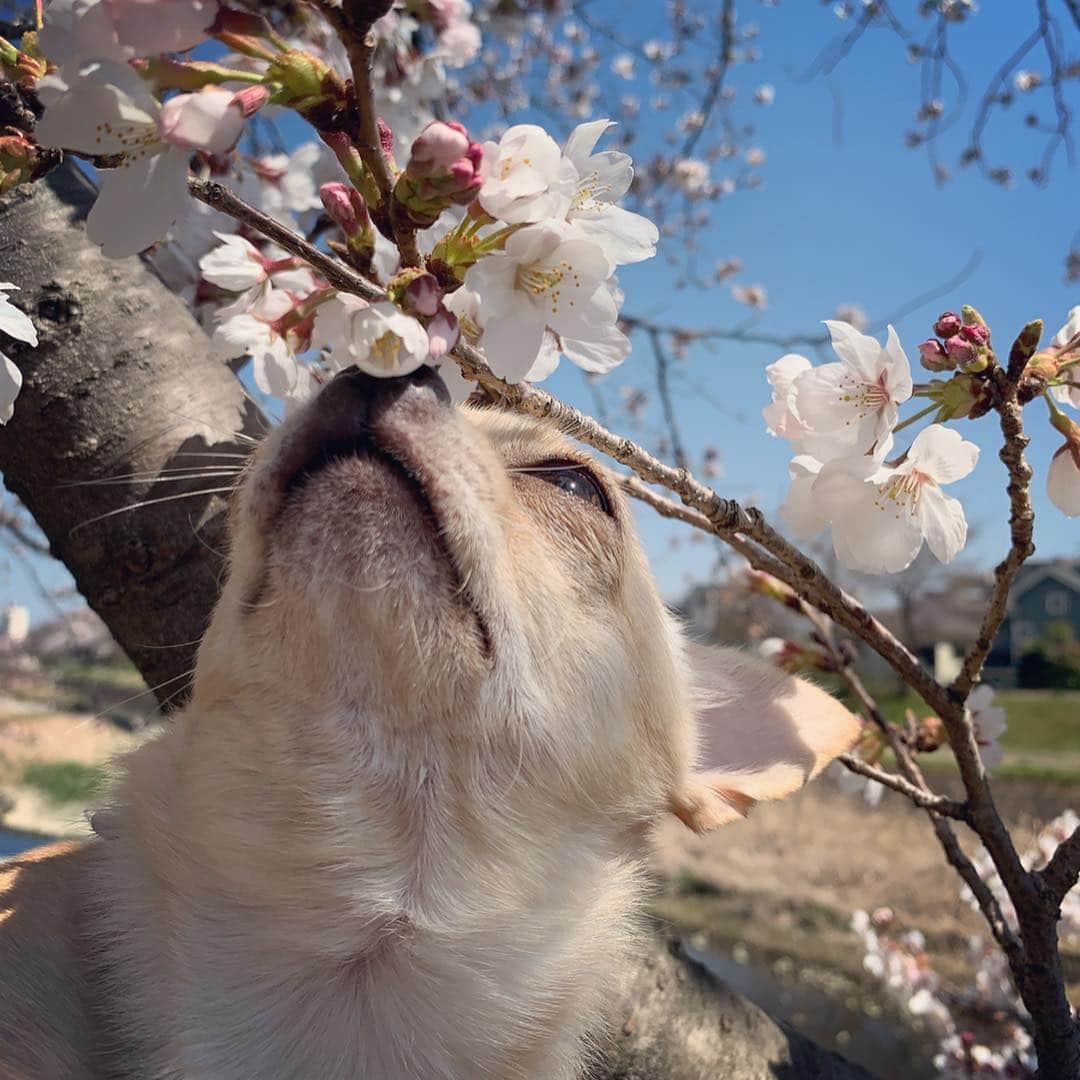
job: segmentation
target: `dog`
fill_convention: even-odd
[[[603,1043],[612,991],[633,957],[650,827],[669,811],[699,833],[740,818],[755,801],[790,794],[855,741],[860,723],[825,691],[739,652],[692,647],[660,598],[615,478],[550,425],[495,408],[453,408],[437,374],[426,369],[400,380],[343,372],[265,437],[240,478],[229,506],[229,575],[198,654],[190,699],[163,734],[127,756],[88,842],[50,846],[0,865],[0,1076],[11,1078],[502,1080],[574,1080]]]

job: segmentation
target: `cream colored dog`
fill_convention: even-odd
[[[648,826],[669,810],[700,831],[739,817],[754,801],[790,793],[854,740],[858,722],[826,693],[735,652],[690,652],[654,586],[623,500],[609,475],[548,426],[495,410],[453,410],[437,377],[430,373],[384,382],[347,372],[268,436],[245,473],[231,507],[231,572],[199,654],[191,700],[162,736],[128,757],[91,843],[50,847],[0,867],[0,1076],[22,1080],[73,1078],[564,1080],[578,1076],[605,1028],[604,1006],[630,953]]]

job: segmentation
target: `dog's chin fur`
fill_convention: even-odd
[[[499,411],[452,411],[421,381],[372,413],[357,450],[310,463],[325,417],[347,416],[348,390],[336,385],[269,435],[249,467],[232,506],[230,574],[199,655],[191,700],[163,736],[131,755],[98,824],[99,838],[78,853],[81,894],[93,900],[78,913],[71,963],[91,975],[86,1012],[94,1021],[46,1040],[67,1039],[86,1076],[423,1080],[568,1080],[581,1074],[628,955],[648,825],[670,808],[695,828],[719,822],[731,801],[721,782],[692,776],[695,740],[692,680],[679,631],[660,601],[615,484],[591,464],[611,503],[611,515],[520,468],[587,460],[548,426]],[[31,1046],[18,1075],[35,1076]],[[790,789],[817,769],[807,758]]]

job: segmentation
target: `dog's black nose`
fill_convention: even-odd
[[[336,374],[330,385],[342,384],[347,393],[355,393],[358,398],[364,401],[369,412],[377,405],[386,406],[414,387],[433,394],[442,405],[450,406],[451,399],[444,383],[436,370],[424,364],[407,375],[386,378],[374,376],[362,371],[354,365],[347,368]]]

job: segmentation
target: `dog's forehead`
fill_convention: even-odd
[[[485,437],[490,444],[509,465],[544,459],[565,458],[569,459],[584,458],[584,454],[551,423],[497,408],[465,406],[462,410],[463,417]]]

